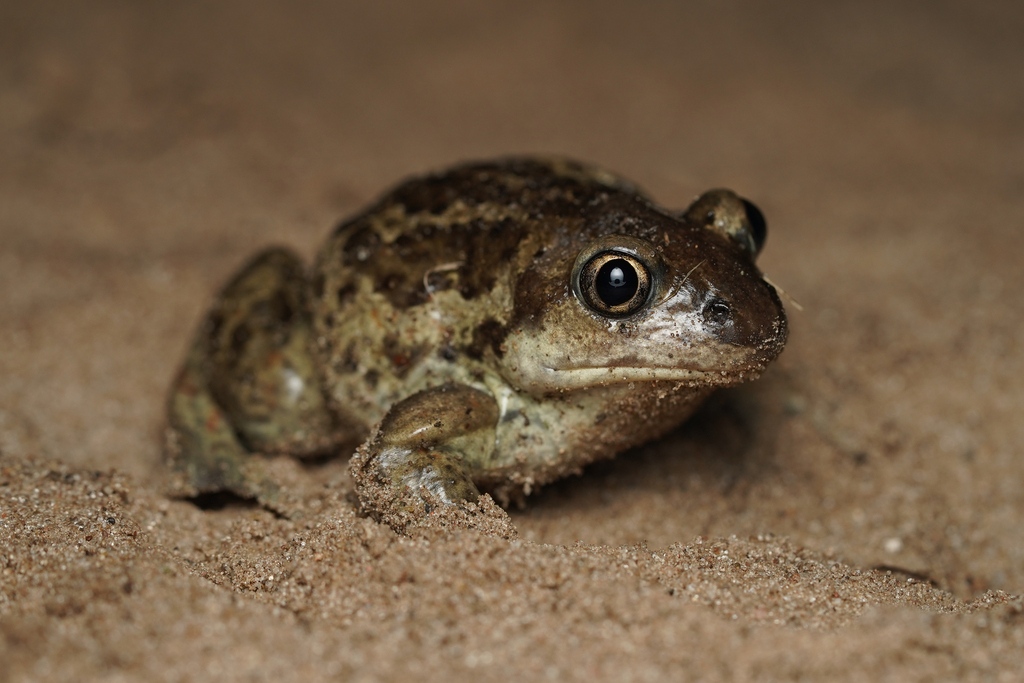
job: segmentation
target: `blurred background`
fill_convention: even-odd
[[[248,254],[273,242],[291,245],[310,258],[332,225],[405,176],[468,159],[537,152],[562,154],[602,164],[640,183],[664,206],[681,207],[709,187],[731,187],[760,205],[771,227],[761,267],[805,308],[791,313],[791,344],[761,382],[720,395],[691,425],[661,442],[543,491],[513,515],[524,537],[542,541],[666,545],[704,535],[775,533],[861,566],[891,566],[969,597],[990,588],[1024,592],[1024,366],[1021,359],[1024,215],[1024,6],[1014,2],[531,2],[139,2],[96,0],[89,2],[0,2],[0,452],[17,457],[37,455],[96,469],[118,468],[147,483],[158,464],[164,394],[192,331],[215,291]]]

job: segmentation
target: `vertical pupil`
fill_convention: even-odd
[[[597,273],[594,283],[596,293],[602,302],[607,306],[617,306],[632,300],[639,288],[639,278],[633,265],[624,259],[616,258],[604,263]]]

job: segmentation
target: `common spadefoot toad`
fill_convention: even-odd
[[[258,454],[290,454],[301,458],[350,453],[353,445],[365,441],[354,464],[358,493],[371,484],[385,487],[426,515],[434,504],[476,500],[482,490],[502,501],[665,433],[686,419],[713,389],[754,378],[781,352],[788,332],[781,300],[754,264],[766,236],[765,220],[755,206],[728,190],[711,190],[682,212],[661,209],[624,179],[603,170],[567,160],[516,158],[465,165],[406,181],[333,231],[310,270],[290,250],[275,248],[260,253],[223,289],[199,330],[173,387],[169,405],[168,457],[191,493],[225,490],[272,505],[278,488]],[[364,505],[381,505],[364,495]]]

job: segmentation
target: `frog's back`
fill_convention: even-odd
[[[522,158],[457,167],[443,173],[409,180],[391,191],[366,212],[342,224],[327,241],[319,255],[312,278],[312,303],[317,355],[325,388],[335,408],[369,426],[379,420],[394,402],[424,388],[450,380],[481,384],[500,341],[494,332],[507,324],[512,306],[511,282],[560,231],[571,231],[583,208],[602,192],[635,191],[627,182],[602,170],[567,161]]]

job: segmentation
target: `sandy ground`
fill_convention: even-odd
[[[1024,294],[1024,11],[1020,3],[515,2],[483,3],[174,2],[96,2],[0,2],[0,680],[441,680],[1020,680],[1024,669]],[[249,506],[206,509],[162,495],[160,439],[164,395],[191,333],[215,290],[255,248],[282,242],[309,256],[335,222],[405,175],[464,159],[550,151],[599,162],[636,180],[664,204],[681,207],[706,187],[730,186],[758,202],[772,226],[761,266],[805,308],[791,313],[791,339],[785,353],[759,382],[718,394],[693,421],[665,439],[543,490],[511,513],[518,540],[450,527],[401,536],[354,513],[344,461],[296,472],[307,514],[288,520]]]

